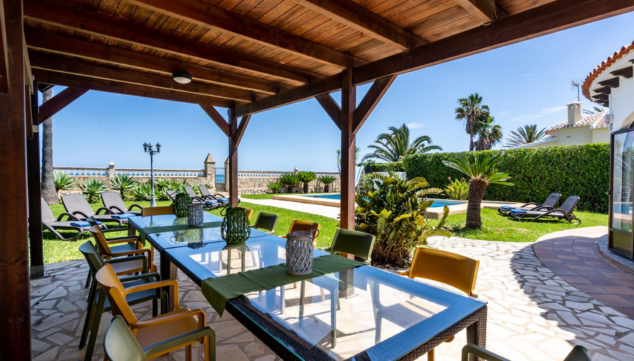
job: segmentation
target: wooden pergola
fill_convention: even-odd
[[[30,360],[29,277],[43,274],[40,197],[38,125],[90,90],[101,91],[198,104],[228,138],[230,163],[229,174],[231,206],[238,203],[238,146],[253,114],[314,97],[341,131],[342,168],[341,228],[354,228],[354,170],[356,134],[392,83],[397,75],[634,10],[634,0],[249,0],[0,0],[0,178],[0,275],[4,293],[0,300],[0,360]],[[36,90],[49,84],[68,87],[46,103],[38,106]],[[194,80],[188,84],[179,84],[172,79],[172,73],[187,72]],[[356,85],[374,82],[365,97],[357,103]],[[329,93],[341,91],[341,108]],[[229,109],[226,118],[217,111],[216,106]],[[31,258],[29,267],[29,237]]]

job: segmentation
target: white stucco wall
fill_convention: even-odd
[[[622,129],[631,127],[634,123],[634,78],[625,79],[624,77],[620,77],[620,82],[619,87],[612,89],[610,96],[610,112],[611,118],[610,131],[616,131]],[[591,90],[602,87],[597,83],[614,77],[610,72],[626,67],[634,65],[630,60],[634,60],[634,51],[632,51],[623,57],[606,69],[594,80],[590,88],[592,96],[596,94]]]
[[[563,129],[556,131],[550,133],[557,137],[557,145],[561,146],[564,145],[574,145],[592,143],[593,141],[592,131],[587,127],[577,127],[573,128],[569,128]]]
[[[610,141],[609,133],[609,129],[605,128],[601,128],[599,129],[593,129],[592,132],[592,143],[609,143]]]

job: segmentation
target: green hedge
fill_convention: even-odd
[[[405,166],[403,162],[385,163],[380,163],[368,162],[364,164],[364,170],[366,173],[379,172],[386,172],[390,171],[399,172],[405,172]]]
[[[606,193],[609,189],[610,149],[608,142],[570,146],[555,146],[542,148],[486,151],[495,154],[503,154],[503,160],[500,166],[501,171],[509,173],[514,186],[493,185],[488,187],[484,199],[491,200],[525,202],[533,201],[542,202],[552,192],[562,193],[562,202],[568,195],[577,195],[581,198],[578,208],[584,210],[607,212],[609,199]],[[448,178],[463,178],[463,174],[446,166],[441,162],[456,153],[434,153],[410,156],[404,159],[405,170],[409,178],[422,176],[434,187],[444,188],[449,182]]]

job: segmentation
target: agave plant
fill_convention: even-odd
[[[296,174],[290,173],[286,173],[281,175],[278,182],[284,185],[288,187],[287,188],[288,193],[292,193],[292,187],[300,183],[300,181]]]
[[[138,183],[133,177],[127,174],[116,174],[110,182],[111,188],[120,192],[122,199],[125,199],[126,192],[130,192],[137,187]]]
[[[297,173],[297,177],[299,181],[303,183],[303,189],[304,193],[308,193],[309,187],[309,183],[314,180],[317,179],[316,174],[310,171],[301,171]]]
[[[135,201],[149,201],[151,197],[151,187],[150,182],[146,182],[144,183],[140,183],[132,192],[132,196]]]
[[[330,184],[331,184],[337,179],[335,178],[336,177],[324,175],[326,176],[320,176],[317,180],[323,184],[324,184],[324,191],[325,193],[329,193],[330,191]]]
[[[274,193],[278,193],[278,191],[284,186],[280,183],[276,182],[271,182],[266,186]]]
[[[466,228],[481,228],[482,224],[481,219],[481,203],[485,192],[488,185],[493,184],[512,186],[514,184],[507,182],[510,174],[497,171],[502,158],[499,156],[492,156],[491,154],[483,152],[478,152],[473,158],[463,153],[455,154],[450,160],[442,162],[447,166],[461,172],[470,178],[469,182],[468,203],[466,224]]]
[[[54,181],[56,192],[58,192],[61,190],[68,190],[72,189],[76,187],[76,180],[72,177],[64,173],[60,172],[55,172],[54,175]]]
[[[416,246],[425,245],[428,237],[440,235],[449,237],[449,231],[442,230],[448,215],[448,207],[444,206],[444,213],[440,220],[436,222],[425,218],[426,211],[434,201],[426,200],[426,196],[443,193],[441,189],[431,188],[425,179],[421,177],[408,180],[404,180],[392,173],[388,175],[374,174],[368,175],[356,196],[355,228],[377,236],[372,256],[373,263],[380,264],[389,264],[398,267],[402,267],[408,263],[412,252]]]
[[[92,178],[86,180],[81,184],[81,188],[83,192],[87,197],[89,203],[94,203],[101,193],[108,190],[108,189],[104,182],[98,179]]]
[[[467,200],[468,196],[469,189],[469,185],[465,179],[461,178],[460,180],[456,179],[452,181],[449,176],[450,184],[446,186],[444,191],[445,195],[447,195],[449,199],[458,200]]]

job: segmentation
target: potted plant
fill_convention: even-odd
[[[283,186],[281,183],[275,182],[269,182],[267,186],[272,192],[273,193],[278,193],[279,191]]]
[[[331,176],[320,176],[318,179],[318,181],[324,184],[324,191],[325,193],[329,193],[330,191],[330,184],[332,184],[336,179],[335,177]]]
[[[287,186],[287,191],[288,193],[292,193],[292,189],[294,185],[298,184],[300,182],[296,174],[290,173],[286,173],[281,175],[278,182],[286,186]]]
[[[309,183],[317,178],[315,174],[313,172],[307,171],[301,171],[297,173],[297,177],[299,181],[303,183],[303,191],[305,194],[308,193],[309,187]]]

